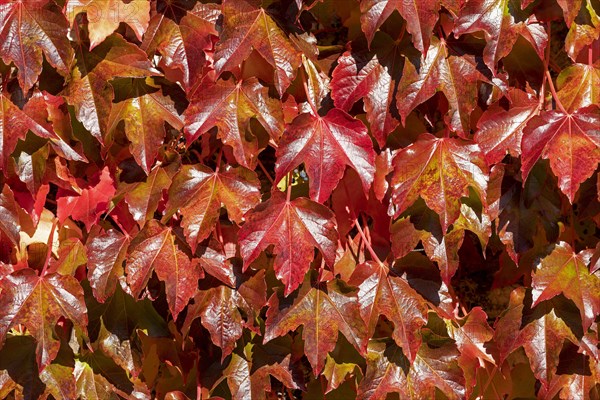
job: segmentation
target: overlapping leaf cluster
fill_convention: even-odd
[[[468,398],[598,398],[600,390],[599,330],[600,298],[600,3],[594,0],[201,0],[21,0],[0,3],[0,398],[164,398],[305,399]]]

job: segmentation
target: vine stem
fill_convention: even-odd
[[[551,29],[551,24],[548,24],[548,42],[545,55],[544,66],[545,75],[543,81],[544,84],[546,80],[547,81],[553,98],[560,111],[566,114],[569,114],[564,107],[561,102],[558,96],[551,76],[549,70],[549,61],[551,37],[552,30]],[[543,105],[544,99],[544,94],[545,93],[541,92],[542,99],[540,101]],[[543,85],[541,89],[545,89]]]
[[[375,252],[372,246],[361,226],[357,218],[355,218],[354,223],[354,225],[357,229],[363,241],[365,246],[369,252],[369,253],[375,262],[376,262],[381,266],[387,268],[385,265],[379,258]]]
[[[495,364],[485,384],[482,389],[480,394],[483,396],[491,383],[496,372],[498,368],[497,364],[496,366]],[[495,386],[492,386],[492,389],[493,387],[495,393],[498,394],[496,389]]]
[[[307,79],[303,79],[303,84],[307,100],[315,116],[318,116],[318,114],[316,106],[313,102],[312,98],[311,98],[309,90],[307,84]],[[305,77],[308,78],[306,73],[304,73]]]
[[[548,24],[548,42],[546,46],[544,57],[544,71],[547,71],[549,67],[550,55],[551,33],[551,24]],[[545,72],[542,79],[542,85],[541,83],[539,98],[538,110],[542,110],[545,109],[545,90],[547,77]]]
[[[219,171],[222,158],[223,151],[223,147],[221,147],[218,154],[217,158],[216,163],[215,173],[218,173]]]

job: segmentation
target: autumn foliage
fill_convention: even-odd
[[[0,11],[0,398],[111,399],[502,399],[600,399],[600,173],[600,2],[596,0],[84,0],[1,0]]]

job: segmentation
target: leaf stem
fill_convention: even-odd
[[[364,232],[357,218],[354,221],[354,225],[357,229],[363,241],[365,246],[369,252],[369,253],[375,262],[377,262],[380,266],[385,267],[383,263],[379,258],[375,252],[370,242]]]
[[[547,76],[548,85],[552,94],[554,100],[556,104],[560,110],[562,112],[565,114],[569,114],[564,107],[561,102],[558,96],[552,80],[552,78],[548,69],[547,67],[545,70],[546,78]]]
[[[549,86],[553,98],[560,111],[565,114],[569,114],[564,107],[561,102],[558,96],[551,77],[548,66],[549,66],[549,51],[551,39],[551,24],[548,24],[548,42],[546,51],[547,51],[544,63],[545,79],[548,83],[548,88]]]
[[[318,116],[318,114],[316,106],[313,102],[313,100],[310,94],[307,84],[307,80],[303,78],[303,84],[307,100],[315,116]],[[306,72],[304,72],[305,77],[308,78]]]
[[[215,173],[218,173],[219,171],[222,158],[223,151],[223,147],[221,145],[221,147],[218,154],[217,158],[216,163]]]
[[[291,173],[288,173],[286,176],[286,187],[287,191],[286,196],[286,201],[289,203],[291,199],[291,190],[292,186],[291,182],[292,178],[291,177]]]
[[[492,370],[487,380],[480,393],[481,396],[485,396],[484,395],[492,381],[495,374],[498,368],[498,366],[496,365],[494,365]],[[493,388],[495,393],[497,394],[497,391],[494,385],[491,387]]]
[[[262,162],[257,157],[257,162],[262,171],[267,178],[270,182],[272,186],[275,185],[274,179],[270,176],[269,172],[268,172]]]
[[[542,83],[540,89],[539,97],[538,110],[545,110],[545,101],[546,83],[547,77],[545,72],[542,79]],[[544,57],[544,71],[548,70],[549,66],[550,56],[549,58],[550,53],[551,37],[551,24],[548,24],[548,42],[546,46]]]

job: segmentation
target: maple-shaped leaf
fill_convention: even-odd
[[[150,0],[132,0],[128,1],[118,0],[68,0],[65,5],[65,11],[71,25],[79,13],[86,13],[88,24],[90,44],[90,50],[98,45],[117,29],[120,23],[125,23],[131,27],[140,42],[148,26],[150,18]]]
[[[281,97],[292,81],[301,62],[301,54],[298,49],[266,11],[259,6],[260,2],[255,0],[224,0],[222,4],[223,26],[216,49],[214,65],[218,76],[224,71],[230,71],[245,61],[254,49],[263,59],[273,67],[275,86]]]
[[[457,399],[464,398],[465,392],[463,373],[457,363],[458,351],[452,346],[448,345],[437,348],[431,348],[427,344],[423,343],[411,368],[407,377],[408,392],[411,393],[411,398],[430,398],[434,397],[434,393],[439,390],[450,399]]]
[[[97,222],[101,214],[108,210],[109,202],[112,198],[116,190],[108,167],[105,167],[99,174],[97,183],[81,190],[81,194],[73,195],[67,194],[63,189],[59,189],[57,196],[57,215],[61,224],[69,217],[75,220],[83,222],[88,230]]]
[[[306,83],[305,93],[307,98],[307,102],[314,105],[316,109],[321,108],[325,99],[326,99],[330,92],[330,78],[322,69],[319,65],[316,55],[318,55],[309,50],[306,53],[302,55],[302,61],[303,73]],[[308,43],[304,42],[304,46],[309,45]]]
[[[509,303],[507,307],[498,319],[494,325],[494,335],[493,340],[497,347],[499,360],[498,365],[502,365],[509,355],[520,346],[518,339],[518,332],[521,326],[524,306],[523,302],[525,295],[525,288],[521,287],[514,290],[510,293]]]
[[[203,165],[197,164],[195,165],[184,165],[174,177],[169,192],[166,215],[169,216],[178,211],[183,215],[182,225],[187,239],[194,253],[198,244],[210,235],[220,214],[220,210],[222,206],[226,207],[229,218],[236,223],[242,223],[243,215],[259,203],[261,197],[260,190],[260,183],[254,171],[249,170],[242,167],[234,168],[228,166],[214,171]]]
[[[454,29],[454,35],[459,35],[481,31],[485,32],[486,46],[483,52],[484,61],[491,71],[495,71],[497,62],[510,53],[520,35],[529,42],[543,60],[545,48],[548,42],[548,36],[543,26],[535,20],[531,21],[527,20],[528,13],[512,0],[472,0],[467,7],[463,7]]]
[[[90,364],[76,359],[75,362],[75,366],[72,372],[76,382],[76,387],[77,393],[80,398],[95,399],[110,399],[112,394],[114,393],[115,387],[109,382],[107,378],[100,374],[95,372]]]
[[[324,368],[327,354],[334,349],[339,331],[345,336],[349,343],[353,345],[359,353],[365,354],[367,349],[367,336],[366,327],[360,315],[359,306],[356,296],[356,291],[351,289],[340,280],[333,280],[327,283],[314,286],[310,283],[310,277],[306,278],[297,295],[282,299],[280,294],[274,293],[269,300],[265,330],[264,343],[295,330],[298,326],[303,325],[302,337],[304,341],[304,352],[308,359],[313,370],[314,376],[318,376]]]
[[[600,63],[594,65],[580,64],[573,64],[561,71],[556,81],[558,98],[569,113],[590,105],[600,105]]]
[[[393,160],[394,170],[392,181],[392,199],[389,210],[396,218],[420,197],[424,200],[428,207],[439,214],[443,232],[447,231],[448,227],[457,220],[460,214],[460,198],[469,195],[469,186],[475,190],[484,205],[487,186],[487,167],[478,145],[462,139],[446,138],[437,138],[429,134],[423,134],[416,142],[399,151]]]
[[[115,230],[112,229],[105,232],[98,230],[93,230],[88,237],[86,245],[87,246],[88,268],[88,280],[92,289],[94,297],[101,303],[105,302],[114,292],[119,279],[123,276],[124,272],[123,264],[129,242],[129,238]]]
[[[60,341],[56,339],[55,325],[61,316],[68,319],[85,332],[88,320],[83,291],[77,279],[71,276],[66,276],[54,273],[39,277],[33,269],[25,268],[3,278],[0,282],[1,293],[0,300],[0,307],[3,311],[0,321],[0,343],[4,343],[8,329],[18,324],[24,324],[37,341],[36,355],[39,371],[47,367],[57,355],[60,345]]]
[[[157,71],[152,70],[152,66],[145,53],[136,46],[128,42],[121,36],[114,33],[91,51],[81,42],[77,42],[76,63],[63,93],[67,102],[75,107],[75,116],[101,144],[105,136],[114,97],[114,90],[109,81],[118,77],[139,78],[153,75],[157,75]]]
[[[572,25],[579,13],[582,5],[585,0],[557,0],[557,4],[560,6],[563,11],[565,22],[568,28]]]
[[[409,367],[405,357],[403,358],[402,350],[398,347],[394,346],[387,346],[384,341],[370,340],[368,347],[368,352],[366,358],[366,372],[364,378],[360,381],[357,392],[357,399],[366,400],[385,400],[388,394],[395,392],[403,396],[407,396],[405,389],[406,380],[404,371]]]
[[[524,129],[530,119],[537,115],[539,108],[539,102],[534,96],[518,90],[513,90],[510,97],[511,101],[511,105],[507,110],[496,104],[487,109],[481,116],[477,123],[477,130],[474,137],[474,141],[478,143],[485,156],[488,165],[495,164],[501,161],[508,151],[512,156],[517,157],[521,154],[521,143]]]
[[[165,122],[177,130],[183,127],[183,121],[175,109],[173,101],[162,94],[162,90],[147,85],[133,84],[129,94],[130,98],[113,105],[108,120],[108,132],[112,131],[120,121],[124,121],[126,137],[131,141],[130,147],[132,155],[145,172],[149,174],[166,134]]]
[[[368,193],[374,178],[375,168],[375,155],[372,142],[363,123],[359,120],[353,118],[345,112],[338,109],[332,109],[324,117],[316,116],[311,113],[303,113],[287,126],[277,148],[276,181],[280,181],[288,173],[303,162],[309,177],[310,198],[321,203],[330,196],[344,174],[346,165],[352,168],[358,173],[361,180],[364,192]]]
[[[432,31],[438,20],[440,7],[441,5],[439,0],[412,1],[396,0],[362,0],[360,5],[361,11],[361,27],[367,38],[370,44],[375,35],[375,33],[393,12],[397,10],[406,21],[406,30],[411,34],[413,43],[416,49],[425,54],[428,50],[432,35]]]
[[[344,362],[338,363],[332,356],[328,354],[322,375],[327,379],[327,387],[324,393],[328,393],[338,388],[345,382],[357,375],[361,376],[362,374],[357,364],[352,362]]]
[[[525,128],[522,140],[522,166],[523,180],[527,178],[533,166],[540,158],[549,159],[552,171],[558,178],[559,187],[572,203],[581,183],[591,176],[595,171],[600,160],[600,109],[596,106],[590,106],[576,111],[570,114],[566,114],[560,111],[551,110],[531,119]]]
[[[565,242],[559,242],[551,254],[542,259],[532,277],[533,297],[533,306],[551,298],[561,293],[574,302],[581,314],[584,332],[588,329],[600,312],[600,278],[590,273],[587,266],[590,259],[590,252],[585,251],[578,254],[574,252],[570,245]]]
[[[71,398],[76,398],[76,385],[72,367],[66,366],[56,363],[52,363],[45,368],[40,374],[40,379],[46,386],[46,395],[50,394],[55,398],[60,398],[64,399]]]
[[[565,39],[565,50],[572,60],[576,60],[581,50],[588,46],[593,44],[600,36],[600,19],[598,6],[594,4],[594,0],[556,0],[563,10],[569,31]]]
[[[369,352],[367,360],[367,371],[358,388],[358,398],[362,399],[385,400],[388,393],[397,392],[401,398],[413,399],[428,398],[435,398],[435,394],[438,389],[449,399],[459,399],[465,396],[464,380],[456,360],[458,353],[453,346],[447,345],[434,349],[423,343],[420,348],[414,362],[411,367],[407,359],[403,357],[399,349],[393,345],[387,346],[383,343],[374,342],[369,344]]]
[[[257,344],[249,343],[245,346],[243,356],[233,353],[229,364],[223,373],[227,380],[233,399],[238,400],[267,400],[268,392],[272,392],[271,377],[273,377],[290,389],[304,389],[302,385],[298,384],[293,374],[293,369],[289,347],[284,347],[283,343],[291,346],[291,340],[283,341],[275,346],[274,341],[262,346]]]
[[[172,9],[170,13],[185,12],[184,16],[177,22],[164,14],[157,14],[152,17],[142,43],[140,47],[150,56],[158,52],[162,55],[162,62],[166,67],[180,69],[182,76],[182,84],[187,93],[191,93],[196,84],[201,80],[204,68],[208,60],[205,52],[212,49],[214,39],[218,34],[212,21],[208,21],[207,6],[199,2],[191,11],[179,10],[175,2],[165,4]]]
[[[258,150],[258,140],[254,137],[247,137],[251,119],[256,118],[273,139],[278,140],[283,130],[283,115],[280,101],[268,96],[268,88],[259,83],[258,79],[253,77],[236,83],[232,80],[219,80],[214,84],[198,89],[190,105],[185,112],[185,131],[187,143],[189,144],[214,127],[218,127],[218,135],[224,143],[232,147],[234,155],[238,163],[251,169],[255,166]]]
[[[64,76],[68,75],[73,58],[73,51],[67,35],[68,28],[67,19],[58,11],[54,2],[47,0],[28,0],[30,1],[6,2],[0,5],[0,57],[7,64],[13,63],[18,69],[18,80],[23,92],[27,92],[36,82],[41,72],[44,57],[60,73]]]
[[[439,91],[443,92],[449,103],[448,119],[451,130],[456,131],[460,134],[467,134],[470,130],[470,115],[476,105],[477,93],[477,80],[487,80],[478,70],[475,59],[466,55],[458,56],[450,53],[447,43],[434,37],[427,55],[419,58],[411,57],[405,62],[396,97],[396,102],[403,124],[407,123],[406,118],[414,108],[423,103]]]
[[[439,229],[439,222],[435,221],[435,225],[431,220],[425,230],[420,230],[420,239],[427,255],[431,260],[436,262],[440,270],[443,282],[449,285],[452,278],[459,268],[460,262],[458,253],[464,240],[466,229],[476,234],[484,252],[488,240],[491,235],[491,222],[488,216],[483,212],[480,218],[473,209],[464,204],[460,204],[460,216],[453,224],[451,230],[444,234]]]
[[[67,142],[73,138],[71,124],[71,119],[68,113],[67,105],[62,97],[52,95],[45,91],[35,91],[23,108],[23,111],[38,123],[43,129],[31,130],[37,135],[48,140],[50,144],[59,156],[69,160],[88,162],[86,157],[79,151],[71,147]]]
[[[394,324],[394,330],[392,336],[396,343],[400,346],[410,362],[414,361],[421,344],[420,329],[427,321],[427,308],[425,300],[402,278],[390,275],[394,272],[388,271],[387,267],[371,262],[358,265],[348,283],[359,287],[358,297],[361,315],[367,326],[369,337],[373,336],[378,322],[379,316],[383,315]]]
[[[401,56],[399,46],[386,33],[380,33],[370,52],[363,49],[346,51],[337,61],[337,65],[332,74],[331,89],[331,95],[337,107],[349,113],[354,103],[363,98],[364,106],[371,131],[382,149],[385,145],[387,137],[400,123],[394,116],[395,110],[389,108],[395,106],[396,84],[395,77],[400,76],[404,60]]]
[[[17,107],[5,94],[0,92],[0,168],[6,173],[11,154],[15,149],[19,140],[23,140],[29,130],[41,138],[48,139],[55,150],[64,157],[72,160],[83,161],[87,161],[84,157],[71,148],[62,138],[55,133],[49,125],[46,127],[39,124],[32,116],[28,115],[27,111],[31,114],[35,114],[36,108],[44,106],[43,101],[41,102],[34,100],[28,109],[22,110]]]
[[[232,260],[228,259],[234,254],[226,254],[226,246],[214,237],[214,236],[209,239],[207,243],[198,247],[195,253],[196,255],[200,254],[199,264],[205,272],[227,285],[235,288],[237,279],[236,275],[233,269],[234,267]],[[235,252],[237,249],[237,245],[233,250]]]
[[[146,221],[152,218],[163,196],[163,191],[165,191],[171,186],[171,177],[165,168],[157,168],[152,170],[145,181],[137,184],[131,190],[127,191],[124,197],[130,212],[135,221],[143,228]]]
[[[202,272],[195,261],[191,260],[179,247],[175,237],[171,229],[161,225],[158,221],[152,220],[146,224],[144,229],[132,240],[128,250],[126,269],[126,279],[131,289],[133,296],[137,298],[147,283],[154,270],[160,280],[164,281],[167,301],[174,320],[187,304],[192,296],[196,293],[198,280],[202,277]]]
[[[248,267],[269,245],[274,245],[274,251],[277,255],[274,262],[274,268],[277,278],[284,283],[286,296],[299,286],[309,268],[314,256],[314,248],[318,249],[328,265],[333,266],[335,260],[338,236],[334,215],[327,207],[304,198],[299,198],[289,201],[282,192],[277,191],[272,193],[272,197],[245,215],[246,220],[239,233],[240,253],[244,261],[244,268]]]
[[[565,340],[569,340],[573,343],[578,343],[572,332],[563,319],[556,314],[555,309],[540,304],[537,308],[543,308],[541,316],[537,316],[530,322],[519,332],[517,341],[518,345],[522,345],[528,358],[535,377],[546,387],[551,381],[556,372],[559,362],[559,356]]]
[[[455,340],[456,345],[460,352],[458,362],[463,370],[466,383],[467,393],[470,393],[476,382],[476,374],[480,365],[484,365],[483,360],[495,365],[495,361],[488,351],[485,346],[493,337],[494,332],[487,322],[487,316],[481,307],[475,307],[469,313],[460,323],[456,325],[446,320],[449,336]]]
[[[260,272],[244,282],[237,289],[222,285],[198,292],[194,298],[194,302],[188,309],[182,329],[183,334],[188,334],[192,323],[195,319],[200,318],[200,322],[209,332],[213,343],[221,348],[221,362],[233,351],[237,340],[242,336],[244,327],[252,327],[256,315],[266,303],[266,284],[264,278],[264,272]]]

